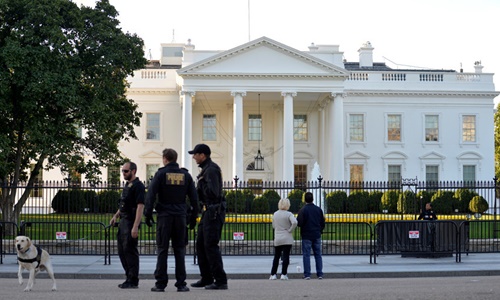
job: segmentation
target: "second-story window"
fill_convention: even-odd
[[[294,115],[294,124],[293,122],[294,128],[294,140],[297,141],[307,141],[308,139],[308,132],[307,115],[299,114],[301,115]]]
[[[396,142],[400,142],[401,140],[401,115],[397,114],[391,114],[387,116],[387,140],[389,141]]]
[[[155,141],[160,140],[160,114],[158,113],[147,113],[146,116],[147,127],[146,130],[146,139]]]
[[[361,114],[353,114],[349,115],[349,140],[352,142],[363,142],[364,140],[364,116]]]
[[[476,142],[476,116],[474,115],[464,115],[462,118],[462,141],[465,142],[469,142],[471,143]]]
[[[251,114],[249,115],[248,124],[248,140],[251,141],[261,141],[262,139],[262,116],[259,114]]]
[[[216,141],[216,123],[217,125],[216,119],[216,115],[214,114],[204,114],[203,117],[203,140],[206,141]]]
[[[425,118],[425,141],[430,142],[438,142],[439,140],[439,116],[437,115],[426,115]]]

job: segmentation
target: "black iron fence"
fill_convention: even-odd
[[[380,250],[379,231],[383,224],[378,227],[379,222],[415,221],[423,204],[431,201],[440,208],[436,210],[440,220],[460,225],[457,231],[464,231],[465,224],[475,224],[473,232],[484,231],[493,234],[490,238],[479,237],[467,240],[466,247],[459,253],[481,252],[487,249],[494,252],[497,248],[497,215],[496,180],[480,182],[448,182],[430,183],[410,179],[395,183],[387,182],[337,182],[323,181],[321,177],[316,181],[297,184],[292,182],[265,182],[261,183],[233,181],[223,183],[228,207],[227,216],[220,245],[223,255],[273,255],[273,244],[272,215],[280,198],[288,197],[293,205],[290,209],[294,214],[301,208],[304,190],[312,192],[317,205],[323,208],[327,221],[327,226],[323,234],[323,255],[370,255],[370,261],[374,253]],[[30,194],[17,221],[5,220],[1,223],[2,254],[14,254],[13,238],[20,233],[28,235],[38,243],[51,247],[50,252],[69,255],[76,254],[103,255],[108,259],[110,255],[116,255],[116,228],[106,226],[116,211],[122,187],[118,185],[76,183],[58,182],[42,182],[30,187],[21,184],[15,187],[2,185],[2,196],[16,189],[16,203],[25,191]],[[153,256],[156,252],[155,229],[142,225],[140,233],[140,254]],[[475,196],[486,200],[489,209],[483,214],[473,214],[469,209],[469,204]],[[195,255],[195,231],[189,231],[188,255]],[[294,233],[296,241],[292,249],[292,254],[301,254],[299,230]],[[475,227],[483,223],[488,224],[487,228]]]

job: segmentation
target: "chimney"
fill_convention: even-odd
[[[481,65],[481,61],[477,61],[474,63],[475,73],[482,73],[483,66]]]
[[[309,49],[309,51],[316,51],[320,48],[318,47],[313,43],[310,43],[312,44],[308,47]]]
[[[358,51],[359,53],[359,65],[361,68],[366,67],[373,67],[373,49],[374,49],[369,41],[365,42]]]

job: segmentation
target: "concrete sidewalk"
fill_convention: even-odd
[[[377,264],[370,264],[370,256],[323,256],[323,269],[325,278],[378,278],[401,277],[431,277],[454,276],[485,276],[500,275],[500,253],[491,253],[487,254],[478,254],[462,255],[462,263],[455,263],[455,257],[433,258],[404,258],[399,255],[382,255],[377,257]],[[124,279],[124,274],[118,256],[111,256],[111,265],[104,265],[104,256],[88,256],[54,255],[52,257],[56,278],[79,279]],[[272,256],[223,256],[224,267],[229,279],[265,279],[269,278],[272,261]],[[0,266],[0,278],[16,278],[18,269],[16,255],[5,255]],[[140,273],[142,279],[152,279],[156,263],[156,256],[140,256]],[[292,256],[288,272],[289,278],[294,279],[302,278],[302,274],[296,271],[298,266],[302,267],[302,256]],[[186,267],[189,280],[199,278],[198,266],[194,264],[193,256],[186,256]],[[174,259],[171,255],[168,262],[170,278],[174,277]],[[311,265],[314,271],[314,258],[311,256]],[[41,279],[46,277],[46,273],[44,272],[39,275]],[[278,270],[279,275],[281,271],[281,265]]]

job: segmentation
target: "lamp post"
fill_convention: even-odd
[[[258,113],[260,125],[259,127],[260,133],[258,141],[258,150],[257,154],[254,158],[254,170],[260,170],[260,171],[264,170],[264,158],[261,153],[260,146],[260,142],[262,138],[262,116],[260,112],[260,92],[258,95]]]

